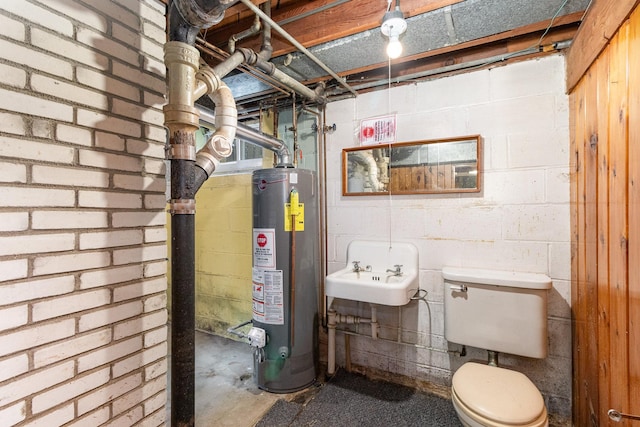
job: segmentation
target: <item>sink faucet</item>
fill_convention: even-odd
[[[394,276],[402,276],[402,270],[401,272],[402,265],[396,264],[395,266],[394,264],[395,270],[391,269],[387,269],[386,271],[390,273],[393,273]]]
[[[353,272],[359,273],[360,272],[365,271],[365,268],[364,268],[359,265],[360,261],[353,261]]]

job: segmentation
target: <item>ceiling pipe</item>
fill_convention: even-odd
[[[353,87],[358,91],[381,86],[387,86],[392,83],[398,83],[406,81],[424,78],[436,75],[474,68],[479,68],[522,56],[555,50],[559,51],[568,48],[571,44],[572,40],[564,40],[545,46],[537,46],[506,54],[497,55],[490,57],[442,67],[401,76],[391,79],[382,79],[371,82],[358,85]],[[327,94],[329,96],[338,95],[330,100],[334,101],[338,99],[343,99],[339,95],[344,94],[344,91],[338,91],[337,88]]]
[[[271,26],[269,22],[265,21],[263,25],[262,43],[260,52],[257,53],[262,59],[266,60],[270,60],[272,55],[273,49],[271,42]],[[265,15],[271,20],[271,0],[267,0],[266,2],[261,5],[261,7],[264,11]],[[257,14],[255,18],[260,18]]]
[[[323,94],[324,86],[318,85],[314,91],[278,69],[274,64],[262,58],[259,54],[248,48],[238,48],[234,53],[221,63],[213,67],[213,71],[218,77],[222,78],[241,65],[246,64],[254,67],[263,72],[275,80],[311,101],[322,105],[326,103],[326,99]]]
[[[204,28],[208,28],[218,23],[223,19],[225,10],[239,1],[237,0],[172,0],[168,10],[169,20],[169,40],[174,41],[181,41],[190,45],[195,44],[195,39],[200,29]]]
[[[240,123],[237,123],[236,132],[237,137],[241,138],[245,141],[271,151],[275,153],[277,157],[277,166],[284,167],[290,167],[291,163],[291,155],[289,150],[284,142],[274,137]],[[197,107],[200,113],[200,119],[208,123],[214,124],[216,117],[214,113],[202,107],[198,106]]]
[[[357,96],[357,92],[347,84],[343,78],[339,76],[308,50],[293,37],[251,2],[251,0],[239,0],[241,2],[256,14],[262,18],[264,22],[269,24],[288,41],[295,47],[302,52],[309,58],[332,77],[342,86],[350,92],[351,92],[355,98]]]
[[[244,39],[252,36],[259,33],[261,27],[260,18],[256,15],[253,24],[248,29],[236,34],[231,35],[228,41],[227,48],[228,46],[228,52],[232,54],[235,50],[236,42],[240,41]]]

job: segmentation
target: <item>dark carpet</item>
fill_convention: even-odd
[[[279,400],[255,427],[311,426],[317,427],[332,426],[365,427],[394,426],[461,427],[450,400],[430,394],[417,391],[407,387],[382,381],[372,381],[361,375],[340,371],[326,383],[317,385],[300,394],[292,401]]]

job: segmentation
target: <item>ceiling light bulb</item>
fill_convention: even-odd
[[[397,36],[392,36],[389,40],[386,51],[389,58],[394,59],[399,58],[402,53],[403,48],[402,45]]]
[[[381,27],[382,34],[390,38],[387,47],[387,55],[392,59],[398,58],[402,53],[402,46],[398,38],[407,30],[407,24],[403,17],[403,15],[398,6],[396,6],[396,10],[385,13]]]

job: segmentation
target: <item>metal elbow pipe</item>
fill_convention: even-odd
[[[263,25],[262,43],[261,49],[258,55],[265,60],[270,60],[272,55],[273,49],[271,42],[272,36],[271,25],[266,19]],[[271,0],[268,0],[260,6],[265,14],[270,20],[271,16]],[[258,14],[255,18],[259,18]]]
[[[282,141],[272,136],[242,124],[243,123],[236,123],[236,136],[241,138],[245,141],[271,151],[275,153],[277,157],[277,163],[276,167],[291,167],[291,154],[286,144]],[[215,123],[215,115],[205,109],[198,107],[201,119],[202,118],[210,123]]]
[[[223,78],[240,65],[245,62],[248,62],[248,52],[252,52],[250,50],[241,48],[236,51],[224,61],[213,68],[214,73],[221,78]]]
[[[322,105],[326,103],[325,97],[321,94],[307,87],[293,78],[278,69],[273,63],[263,59],[260,55],[249,49],[244,48],[240,48],[235,52],[243,52],[246,63],[255,67],[264,72],[284,85],[290,88],[300,95],[312,101]]]
[[[180,41],[194,46],[196,37],[200,29],[210,27],[218,23],[223,19],[225,10],[239,0],[172,0],[169,10],[169,40],[174,41]]]
[[[196,155],[196,165],[203,169],[208,177],[212,174],[220,160],[229,156],[232,152],[237,123],[237,111],[232,93],[226,84],[222,81],[220,86],[214,93],[209,95],[215,105],[215,116],[214,125],[216,130],[207,143]]]
[[[232,54],[235,50],[236,42],[256,34],[261,30],[261,24],[260,19],[256,14],[253,24],[248,29],[241,32],[233,35],[229,37],[228,44],[228,52]]]

